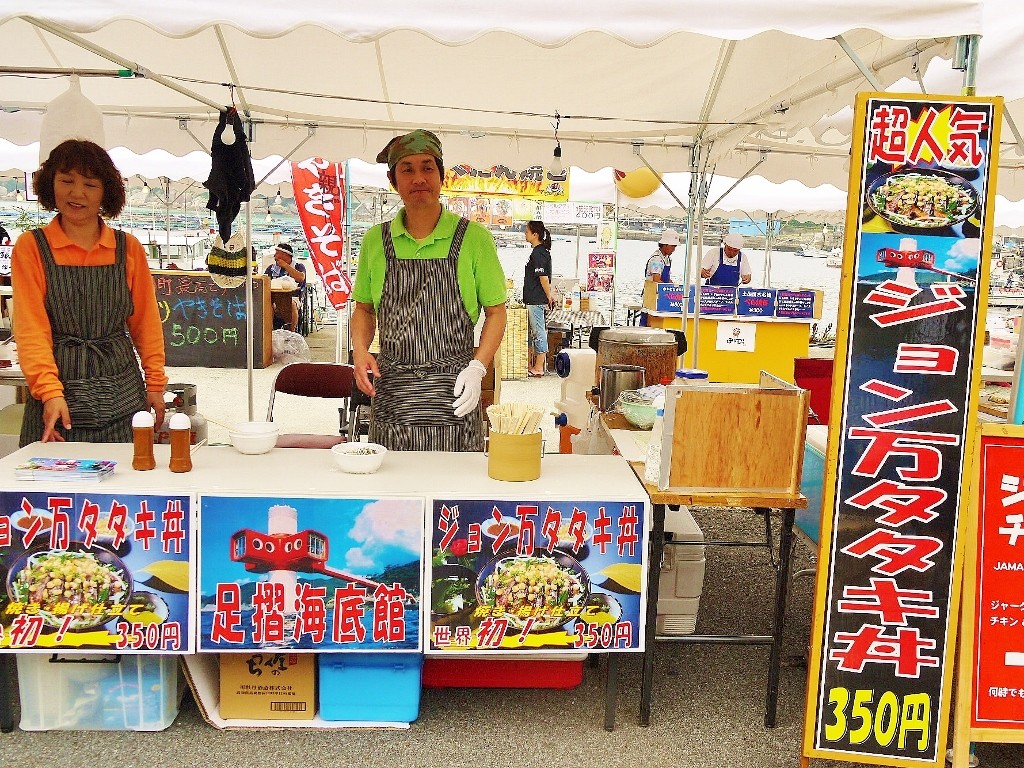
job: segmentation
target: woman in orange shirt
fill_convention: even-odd
[[[36,188],[41,206],[58,214],[47,226],[21,234],[12,251],[12,284],[15,297],[13,325],[20,363],[30,391],[20,437],[21,446],[37,441],[131,442],[131,422],[134,412],[153,408],[158,426],[164,417],[163,393],[167,382],[162,332],[153,282],[143,246],[132,235],[110,228],[101,217],[116,217],[125,205],[124,180],[103,148],[90,141],[68,140],[56,147],[37,173]]]

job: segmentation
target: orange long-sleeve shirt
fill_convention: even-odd
[[[46,280],[41,257],[31,232],[25,232],[17,240],[12,252],[13,324],[20,366],[33,396],[43,402],[64,394],[53,353],[52,328],[45,308]],[[147,263],[145,250],[136,238],[128,234],[126,240],[126,274],[134,306],[133,314],[127,320],[128,331],[140,356],[147,391],[163,391],[168,380],[164,370],[165,360],[164,343],[153,280]],[[115,238],[113,230],[103,223],[98,243],[88,252],[67,238],[56,217],[44,229],[56,264],[63,266],[103,266],[115,263]]]

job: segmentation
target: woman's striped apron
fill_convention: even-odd
[[[478,408],[464,417],[455,417],[453,408],[455,379],[474,356],[474,324],[464,306],[457,279],[458,256],[469,221],[462,217],[456,228],[448,255],[443,259],[399,259],[396,255],[389,222],[382,224],[386,269],[382,297],[378,312],[380,351],[378,361],[381,377],[375,381],[376,393],[372,402],[370,438],[391,450],[480,451],[483,447],[482,422]]]
[[[128,442],[132,440],[131,418],[136,411],[148,410],[143,377],[125,324],[134,309],[126,271],[126,241],[124,232],[115,229],[116,252],[114,264],[101,266],[62,266],[57,264],[42,229],[32,231],[41,257],[46,283],[44,305],[51,325],[54,357],[71,415],[72,428],[68,432],[57,426],[67,440],[86,442]],[[21,446],[40,439],[43,428],[43,403],[30,396],[26,405],[20,440]]]

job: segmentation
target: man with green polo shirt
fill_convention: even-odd
[[[372,396],[370,439],[392,450],[477,451],[483,448],[482,422],[478,407],[483,377],[500,344],[505,329],[505,278],[491,233],[481,225],[457,216],[441,207],[440,191],[444,173],[441,145],[436,135],[424,129],[393,138],[376,158],[388,164],[388,178],[405,205],[393,220],[371,228],[363,238],[354,290],[351,332],[356,382],[361,391]],[[484,318],[479,344],[474,354],[474,327],[482,309]],[[378,329],[380,349],[377,359],[368,350]]]

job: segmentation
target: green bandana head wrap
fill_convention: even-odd
[[[387,163],[389,169],[393,169],[399,160],[405,157],[416,154],[429,154],[436,158],[439,164],[443,166],[442,149],[438,137],[428,130],[418,129],[409,133],[393,138],[376,157],[377,163]]]

